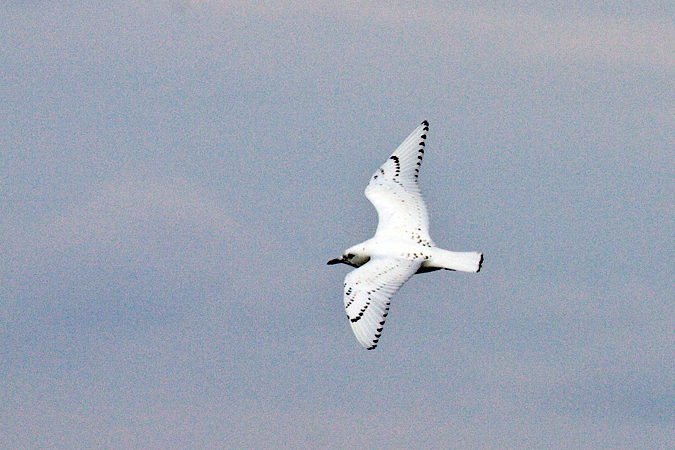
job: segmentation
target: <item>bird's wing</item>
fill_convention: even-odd
[[[365,191],[365,195],[377,210],[379,219],[376,236],[388,239],[407,240],[427,246],[433,245],[428,228],[428,215],[424,200],[421,194],[418,182],[418,176],[424,153],[426,136],[428,129],[428,122],[424,121],[420,124],[373,175]]]
[[[374,257],[366,264],[351,272],[345,277],[344,292],[344,299],[346,311],[353,331],[359,342],[369,350],[376,347],[382,331],[389,308],[391,298],[404,283],[418,270],[422,261],[391,258]]]

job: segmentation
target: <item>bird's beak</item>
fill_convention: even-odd
[[[343,259],[341,258],[335,258],[337,259],[333,259],[327,262],[327,265],[332,265],[339,264],[343,262]]]

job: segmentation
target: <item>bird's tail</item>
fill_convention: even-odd
[[[450,270],[468,272],[479,272],[483,261],[483,254],[478,252],[454,252],[438,248],[434,248],[434,253],[431,259],[427,261],[424,265],[430,268],[440,268]]]

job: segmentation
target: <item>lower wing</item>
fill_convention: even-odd
[[[366,264],[351,272],[345,277],[344,294],[345,308],[353,331],[358,341],[369,350],[377,346],[389,309],[390,299],[398,290],[419,268],[422,261],[393,258],[376,258],[372,259]]]

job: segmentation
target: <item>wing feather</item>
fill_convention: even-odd
[[[428,213],[418,183],[419,172],[423,158],[428,127],[428,122],[424,121],[414,130],[372,177],[365,191],[365,195],[377,210],[379,219],[376,236],[390,239],[407,240],[427,246],[434,246],[428,231]]]
[[[353,331],[358,341],[369,350],[377,346],[389,309],[390,299],[407,280],[418,270],[422,261],[393,258],[373,258],[366,264],[348,274],[345,279],[344,292],[345,309]]]

